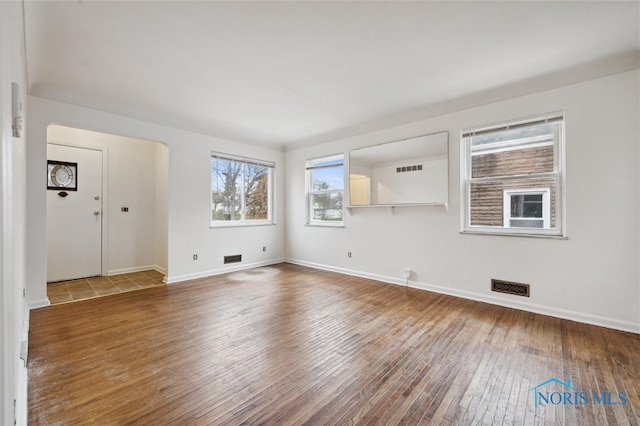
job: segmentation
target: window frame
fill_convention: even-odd
[[[461,152],[461,193],[460,232],[467,234],[478,234],[535,237],[557,238],[566,239],[565,182],[565,111],[558,111],[548,114],[486,126],[465,129],[460,132]],[[513,181],[525,179],[546,178],[554,178],[555,192],[555,228],[510,227],[503,222],[503,226],[471,225],[471,184],[495,181]],[[554,129],[553,138],[553,171],[503,176],[472,178],[472,152],[471,141],[474,136],[525,127],[529,127],[550,123],[559,123]],[[534,190],[540,190],[545,189],[538,184],[528,188],[504,188],[504,191],[509,190],[514,194]],[[506,140],[503,144],[507,149],[518,149],[518,144]],[[504,220],[506,214],[504,199],[501,214]],[[551,202],[549,202],[549,221],[551,221]]]
[[[271,161],[261,160],[233,155],[217,152],[211,152],[210,165],[210,228],[257,226],[275,225],[275,174],[276,163]],[[213,167],[213,162],[217,159],[234,162],[242,165],[240,197],[241,197],[240,219],[236,220],[213,220],[213,194],[214,190]],[[267,219],[247,219],[246,216],[247,207],[246,202],[246,174],[245,167],[248,165],[259,166],[267,168]]]
[[[306,160],[305,165],[305,176],[306,214],[306,226],[333,227],[344,227],[345,205],[345,157],[344,153],[340,153]],[[329,161],[342,160],[342,190],[333,189],[325,190],[313,190],[313,169],[339,167],[336,165],[314,167],[313,163],[331,162]],[[313,218],[313,205],[314,195],[332,194],[333,193],[339,193],[342,195],[341,220],[337,221],[333,220],[319,220]]]
[[[503,226],[506,228],[522,228],[510,225],[512,220],[538,220],[542,222],[543,226],[541,229],[547,229],[550,227],[551,215],[550,188],[530,188],[524,189],[517,188],[503,189]],[[514,217],[510,214],[512,209],[511,198],[514,195],[542,195],[542,215],[540,218],[534,217]]]

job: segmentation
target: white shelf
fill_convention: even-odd
[[[394,209],[400,207],[413,207],[436,206],[443,206],[445,210],[448,214],[448,202],[436,202],[434,203],[421,203],[409,204],[411,203],[403,204],[396,204],[374,205],[363,205],[347,206],[346,208],[350,215],[352,213],[352,209],[361,209],[378,208],[382,208],[389,209],[392,215],[394,214]]]

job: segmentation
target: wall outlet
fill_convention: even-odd
[[[198,254],[193,254],[193,259],[194,261],[198,260]]]
[[[410,269],[412,268],[404,268],[403,271],[403,277],[408,280],[409,278],[410,280],[412,270]]]
[[[267,251],[267,247],[265,246],[263,246],[262,249],[263,252],[266,252]]]
[[[347,254],[348,258],[351,258],[352,256],[352,252],[349,251]]]

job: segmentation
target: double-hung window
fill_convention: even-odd
[[[343,226],[343,203],[344,181],[344,154],[308,160],[306,164],[307,192],[307,204],[308,208],[307,221],[308,225],[318,225],[339,226]]]
[[[544,116],[487,127],[466,130],[461,133],[463,156],[462,179],[464,183],[463,202],[464,203],[462,232],[494,233],[498,234],[563,236],[563,186],[564,118],[563,113],[552,113]]]
[[[273,195],[274,163],[216,153],[212,153],[211,164],[211,226],[228,226],[251,225],[273,224]]]

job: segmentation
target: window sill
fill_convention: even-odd
[[[264,226],[273,226],[277,224],[274,222],[269,222],[267,223],[233,223],[225,224],[227,223],[219,224],[211,224],[209,228],[211,229],[232,228],[236,228]]]
[[[478,235],[497,236],[518,237],[535,238],[551,239],[562,240],[569,240],[568,236],[564,235],[550,234],[535,233],[517,232],[500,232],[485,230],[463,230],[459,232],[461,234]]]
[[[304,226],[310,227],[331,228],[345,228],[344,223],[342,222],[334,224],[332,223],[323,223],[309,222],[304,224],[306,225]]]

